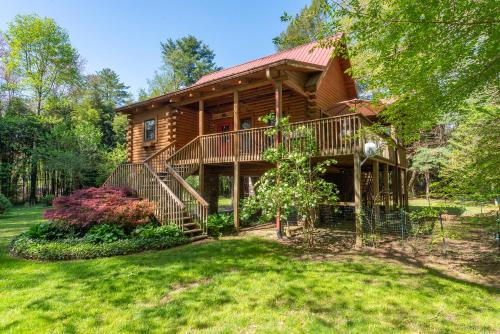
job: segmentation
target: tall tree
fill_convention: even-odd
[[[337,46],[336,52],[342,56],[348,50],[352,66],[351,72],[355,79],[367,85],[377,99],[389,98],[393,101],[382,114],[385,119],[396,125],[402,138],[408,142],[416,139],[421,129],[432,129],[446,114],[456,110],[470,99],[479,96],[484,99],[480,103],[498,101],[499,91],[500,54],[497,49],[500,38],[500,8],[496,0],[458,0],[451,2],[442,1],[384,0],[332,0],[327,2],[329,7],[327,27],[333,32],[346,33],[341,40],[325,42]]]
[[[103,144],[109,147],[115,146],[117,135],[114,130],[113,125],[116,115],[114,108],[129,101],[131,96],[126,85],[122,82],[117,73],[108,68],[102,70],[90,75],[87,75],[85,79],[86,85],[86,94],[90,107],[98,111],[100,118],[99,126],[101,130]]]
[[[437,147],[433,148],[423,147],[419,147],[415,153],[412,157],[412,164],[410,169],[424,175],[425,185],[425,191],[427,200],[430,201],[430,191],[431,173],[435,172],[441,168],[446,162],[447,147]]]
[[[500,161],[500,109],[496,105],[486,107],[466,107],[470,110],[458,123],[452,134],[447,148],[449,152],[446,156],[446,162],[441,170],[440,175],[443,179],[440,187],[447,195],[458,196],[485,197],[490,200],[500,194],[500,175],[499,171]]]
[[[146,99],[150,96],[157,96],[169,93],[178,89],[179,87],[179,81],[175,78],[171,69],[164,65],[160,69],[156,71],[152,79],[147,79],[148,87],[148,93],[144,92],[139,94],[139,100],[142,97],[146,97],[142,99]]]
[[[41,115],[44,102],[50,97],[56,95],[65,89],[77,83],[80,79],[79,68],[79,55],[70,43],[68,34],[51,18],[41,18],[35,15],[18,15],[8,26],[5,36],[9,51],[4,58],[6,70],[9,75],[16,75],[19,79],[19,88],[35,104],[34,109],[37,115]],[[30,198],[30,202],[36,202],[38,163],[35,153],[37,140],[33,140],[33,153],[31,157]]]
[[[166,69],[172,72],[173,81],[177,89],[184,86],[190,86],[204,75],[222,69],[214,63],[215,53],[209,47],[209,46],[191,35],[175,40],[169,38],[165,43],[161,43],[162,54],[164,63]]]
[[[215,54],[208,45],[190,35],[176,40],[168,39],[165,43],[161,43],[163,63],[161,67],[156,71],[152,79],[148,81],[148,89],[139,89],[138,96],[138,100],[142,101],[152,97],[175,91],[182,87],[190,86],[204,75],[222,69],[214,63]]]
[[[89,95],[95,100],[99,100],[114,107],[122,105],[130,101],[130,94],[128,91],[129,87],[124,84],[120,79],[118,74],[109,68],[105,68],[95,73],[86,76],[86,87]]]
[[[278,51],[282,51],[304,44],[314,41],[319,37],[321,37],[325,28],[326,14],[324,3],[324,0],[312,0],[312,2],[309,6],[305,6],[296,16],[291,16],[286,12],[281,17],[282,22],[288,22],[287,28],[278,36],[273,39],[275,46]]]
[[[50,18],[41,18],[35,15],[18,15],[8,27],[5,37],[10,51],[5,58],[6,68],[9,73],[15,73],[20,79],[19,83],[20,87],[35,103],[35,111],[37,115],[41,114],[44,101],[52,95],[69,86],[77,83],[80,77],[79,72],[79,56],[76,50],[71,45],[68,34]]]

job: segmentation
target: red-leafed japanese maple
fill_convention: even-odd
[[[115,224],[127,227],[131,227],[148,223],[152,217],[154,212],[154,204],[150,201],[137,198],[132,190],[124,188],[119,188],[108,187],[104,188],[90,188],[79,190],[68,196],[62,196],[53,200],[53,208],[46,211],[44,218],[72,226],[79,229],[87,229],[92,226],[98,224]]]

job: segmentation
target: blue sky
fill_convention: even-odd
[[[272,38],[281,32],[286,25],[279,20],[284,11],[293,15],[310,2],[306,0],[272,0],[230,1],[214,0],[210,1],[192,0],[175,1],[85,0],[78,1],[74,0],[0,0],[0,30],[5,30],[9,21],[16,15],[33,13],[54,18],[58,24],[67,30],[72,42],[86,62],[84,72],[89,73],[107,67],[117,72],[125,83],[131,87],[131,91],[135,96],[138,89],[147,85],[147,80],[161,64],[160,43],[168,38],[177,38],[191,34],[201,39],[215,51],[217,64],[224,68],[275,52]]]

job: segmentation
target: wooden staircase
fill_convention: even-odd
[[[199,193],[188,184],[185,179],[196,172],[198,170],[201,159],[200,152],[199,139],[198,137],[178,150],[173,149],[169,146],[157,152],[143,162],[153,167],[159,178],[175,195],[185,206],[182,228],[183,232],[193,240],[197,240],[206,236],[207,232],[206,222],[208,213],[208,204]]]
[[[207,234],[208,203],[184,179],[196,172],[199,167],[199,155],[196,151],[198,139],[194,139],[193,146],[189,144],[177,151],[172,144],[160,150],[139,164],[124,164],[119,166],[110,176],[103,186],[109,186],[128,187],[136,190],[140,197],[148,199],[156,204],[155,215],[162,224],[175,224],[193,241],[205,238]]]

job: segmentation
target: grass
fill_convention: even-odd
[[[135,255],[93,260],[50,263],[39,263],[13,258],[4,252],[9,239],[41,219],[42,207],[29,208],[15,208],[0,217],[0,332],[5,333],[250,333],[323,333],[339,332],[362,333],[414,332],[431,333],[461,333],[494,332],[500,327],[498,290],[464,282],[444,276],[434,271],[388,263],[368,257],[358,257],[328,262],[298,259],[293,250],[273,242],[255,238],[228,239],[185,246],[164,251],[150,252]]]
[[[231,207],[232,205],[232,199],[227,197],[219,197],[218,200],[218,205],[221,207]]]
[[[492,211],[499,210],[494,204],[486,204],[481,207],[478,202],[464,201],[465,202],[447,200],[439,199],[432,199],[431,197],[430,202],[431,206],[448,206],[446,205],[455,206],[460,206],[465,208],[464,214],[469,215],[477,215],[482,213],[486,213]],[[428,207],[429,203],[426,198],[415,198],[409,200],[409,204],[410,208],[423,207]]]

